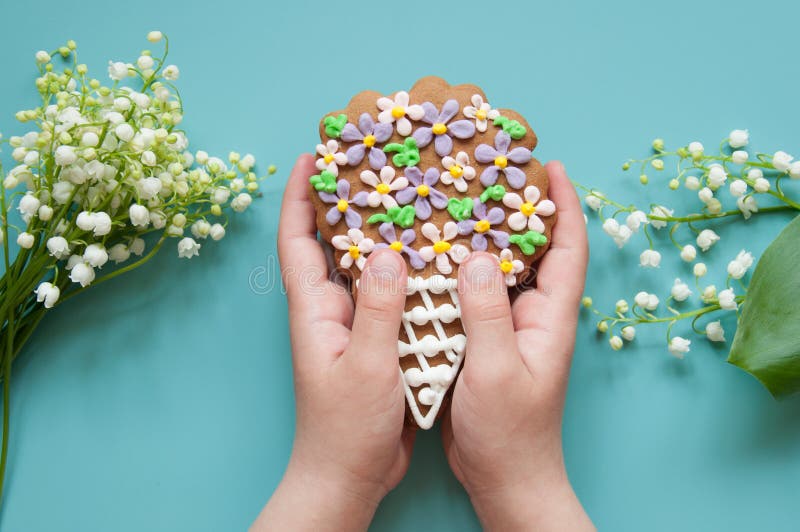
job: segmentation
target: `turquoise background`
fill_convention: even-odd
[[[117,6],[44,1],[35,4],[3,2],[1,40],[0,129],[6,136],[24,131],[12,118],[15,110],[35,105],[33,52],[76,38],[81,58],[101,78],[109,59],[134,61],[151,28],[170,34],[193,148],[225,155],[229,149],[255,153],[263,170],[272,162],[280,167],[248,214],[236,217],[224,241],[204,244],[201,256],[188,262],[169,249],[145,267],[76,298],[51,314],[14,368],[11,457],[0,527],[9,531],[241,530],[248,526],[279,481],[290,452],[294,425],[292,379],[285,299],[276,282],[275,240],[281,191],[296,155],[316,144],[317,119],[363,89],[398,91],[427,73],[481,85],[494,104],[515,108],[528,117],[540,138],[539,158],[561,158],[575,179],[640,203],[670,194],[663,186],[637,187],[637,173],[622,174],[619,164],[629,156],[646,156],[652,137],[663,136],[671,147],[696,139],[713,148],[732,128],[750,128],[755,148],[798,150],[797,2],[765,1],[739,8],[731,2],[363,2],[263,2],[231,0],[208,5],[142,0]],[[800,400],[775,402],[754,379],[724,362],[726,350],[694,337],[691,352],[682,362],[667,355],[661,330],[640,330],[634,347],[615,353],[593,332],[594,320],[584,315],[578,339],[564,422],[564,443],[569,475],[589,514],[602,530],[797,530],[800,483]],[[409,476],[378,508],[374,530],[415,530],[423,523],[436,530],[479,530],[466,494],[448,470],[436,429],[419,435]],[[642,289],[666,293],[675,275],[690,276],[675,254],[666,256],[658,272],[638,268],[641,237],[620,253],[593,223],[589,292],[604,309]],[[722,224],[722,242],[706,257],[721,285],[725,263],[743,246],[759,254],[789,218],[765,215],[744,224]],[[692,195],[684,190],[668,198],[673,204]],[[732,315],[722,320],[732,338]]]

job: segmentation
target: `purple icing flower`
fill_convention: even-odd
[[[360,228],[362,224],[362,218],[357,212],[350,208],[351,203],[363,207],[367,205],[368,192],[362,191],[355,194],[352,199],[349,198],[350,190],[350,183],[346,180],[342,179],[337,182],[337,191],[335,195],[330,193],[320,192],[319,195],[323,202],[336,204],[326,213],[326,220],[330,225],[334,225],[340,221],[343,215],[348,228]]]
[[[461,139],[472,137],[475,133],[475,125],[469,120],[460,120],[447,124],[459,112],[459,105],[456,99],[450,99],[443,104],[441,114],[432,103],[426,102],[421,105],[425,112],[421,120],[431,125],[431,127],[420,127],[415,130],[412,135],[420,148],[427,146],[435,138],[435,152],[442,157],[450,154],[453,146],[451,135]]]
[[[389,222],[379,225],[379,232],[387,243],[380,243],[376,244],[376,248],[390,248],[401,253],[404,253],[408,256],[411,266],[416,269],[421,269],[425,267],[425,262],[421,257],[418,252],[408,246],[415,240],[416,235],[413,229],[405,229],[401,234],[399,240],[397,237],[394,224]]]
[[[446,195],[432,187],[439,181],[440,173],[436,168],[431,168],[426,171],[424,175],[417,167],[407,167],[405,171],[405,176],[413,186],[400,190],[396,194],[396,199],[399,203],[404,205],[409,203],[416,198],[415,205],[416,216],[421,220],[427,220],[430,216],[432,212],[431,205],[438,209],[443,209],[447,207],[448,198]]]
[[[476,219],[465,220],[458,222],[459,235],[467,235],[473,232],[472,243],[472,249],[476,251],[485,251],[487,248],[487,243],[486,236],[491,237],[494,243],[498,248],[503,249],[509,247],[509,238],[507,233],[503,231],[492,229],[491,226],[499,224],[503,222],[505,218],[505,213],[503,209],[499,207],[493,207],[487,211],[485,204],[476,198],[473,207],[473,215]]]
[[[368,113],[363,113],[359,118],[358,128],[349,122],[342,130],[341,139],[346,142],[361,141],[352,146],[346,152],[348,163],[352,165],[360,164],[367,152],[370,166],[374,169],[380,169],[386,164],[386,154],[380,149],[375,147],[376,143],[386,142],[391,136],[393,132],[393,124],[376,123]]]
[[[480,179],[481,183],[487,187],[495,184],[501,171],[505,174],[508,184],[515,189],[521,189],[525,184],[525,174],[521,169],[508,165],[509,161],[519,164],[527,163],[532,157],[530,149],[518,147],[508,151],[512,137],[500,130],[496,135],[494,148],[486,144],[481,144],[476,148],[475,155],[476,160],[482,163],[495,163],[483,170]]]

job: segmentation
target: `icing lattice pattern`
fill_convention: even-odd
[[[409,276],[407,284],[407,295],[418,293],[423,303],[403,313],[402,324],[409,342],[398,341],[399,357],[414,356],[418,365],[401,371],[408,403],[413,416],[419,427],[426,429],[432,426],[448,389],[454,380],[463,361],[466,345],[466,335],[459,333],[448,337],[442,323],[451,323],[461,317],[460,307],[457,292],[457,280],[438,275],[427,278]],[[430,323],[436,335],[428,335],[418,338],[414,326]],[[435,306],[431,295],[447,293],[452,302]],[[430,365],[429,359],[439,354],[443,352],[449,364]],[[428,411],[423,415],[418,403],[429,406]],[[413,395],[418,387],[416,400]]]

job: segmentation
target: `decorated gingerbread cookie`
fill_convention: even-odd
[[[556,207],[547,197],[548,179],[544,167],[531,155],[538,139],[524,118],[512,110],[494,108],[480,89],[472,85],[451,86],[438,77],[426,77],[417,82],[409,92],[402,91],[386,96],[368,90],[353,97],[346,109],[329,114],[320,123],[321,142],[317,147],[317,174],[309,178],[320,234],[334,246],[336,263],[355,279],[354,290],[370,251],[387,247],[401,254],[408,264],[407,297],[398,343],[399,365],[405,387],[409,418],[422,428],[431,428],[463,363],[467,339],[462,328],[456,284],[458,267],[474,249],[494,254],[509,286],[518,284],[529,274],[531,266],[547,248]]]

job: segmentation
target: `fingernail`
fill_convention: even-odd
[[[387,249],[385,250],[378,250],[373,253],[369,260],[361,278],[361,285],[362,291],[370,289],[380,287],[384,290],[393,286],[395,290],[399,290],[403,276],[401,273],[403,267],[400,255],[393,251]]]
[[[474,253],[462,268],[463,272],[462,281],[462,288],[472,293],[482,293],[498,288],[499,268],[497,260],[489,254],[483,253]]]

